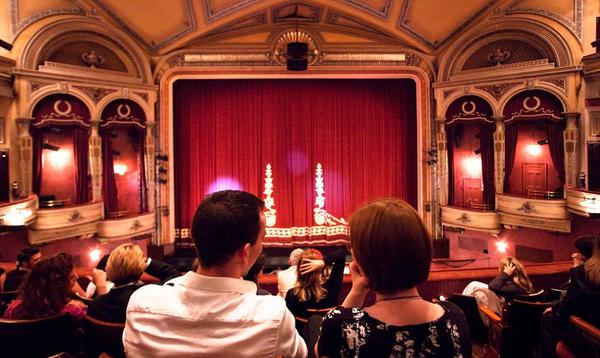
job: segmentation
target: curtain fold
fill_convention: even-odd
[[[300,80],[277,79],[273,80],[179,80],[174,85],[174,115],[176,228],[188,228],[197,205],[209,192],[226,188],[238,188],[263,196],[265,166],[271,163],[275,208],[277,212],[277,227],[315,227],[313,216],[316,198],[315,171],[318,164],[322,164],[326,211],[339,218],[348,218],[350,213],[366,202],[381,197],[400,197],[417,207],[417,152],[416,87],[413,80],[355,79]]]
[[[479,126],[480,130],[480,146],[481,152],[482,172],[483,194],[483,201],[485,204],[489,204],[494,208],[495,196],[494,167],[494,150],[493,133],[495,126],[480,122]]]
[[[455,206],[455,196],[454,173],[454,139],[455,125],[446,126],[446,144],[448,160],[447,159],[448,167],[448,188],[447,205],[451,206]]]
[[[102,145],[102,152],[103,158],[102,162],[103,166],[103,180],[102,184],[103,188],[103,196],[105,213],[113,213],[118,211],[117,190],[114,169],[114,163],[113,159],[111,138],[107,131],[101,131]]]
[[[515,161],[516,149],[518,134],[518,121],[513,122],[505,126],[505,161],[504,184],[504,193],[509,193],[510,189],[509,179],[514,166]]]
[[[145,152],[145,137],[146,129],[136,128],[138,135],[139,161],[139,167],[140,179],[139,183],[140,201],[140,213],[144,213],[148,211],[147,200],[147,190],[146,175]]]
[[[557,172],[561,187],[565,185],[564,151],[564,143],[563,132],[565,128],[564,122],[558,122],[546,120],[545,123],[547,130],[549,150],[554,167]],[[550,188],[551,190],[555,190],[555,188]]]
[[[74,169],[76,200],[77,204],[87,203],[89,200],[89,181],[88,177],[89,159],[88,155],[89,149],[88,129],[80,127],[75,127],[73,134],[74,162],[73,171]]]
[[[36,195],[40,196],[41,185],[42,179],[42,155],[43,131],[33,129],[31,134],[32,136],[32,160],[33,164],[32,183],[32,190]]]

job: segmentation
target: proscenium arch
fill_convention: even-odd
[[[549,25],[534,20],[521,18],[515,18],[510,20],[505,19],[492,21],[484,26],[478,27],[464,33],[449,49],[443,57],[440,63],[440,69],[438,78],[442,81],[448,81],[458,71],[455,67],[473,54],[476,50],[485,45],[496,40],[493,35],[505,31],[519,32],[525,36],[545,44],[553,51],[557,67],[561,67],[573,65],[573,61],[574,55],[568,45],[559,33]],[[562,27],[562,24],[556,23],[557,25]]]

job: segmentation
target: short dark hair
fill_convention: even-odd
[[[427,280],[430,268],[432,249],[430,236],[422,220],[414,209],[404,201],[392,198],[378,200],[364,206],[352,214],[350,221],[351,237],[351,243],[354,257],[367,277],[372,290],[379,293],[388,294],[398,290],[412,288]]]
[[[41,252],[40,251],[39,249],[34,247],[26,247],[28,248],[24,248],[17,256],[17,260],[19,268],[23,263],[27,262],[28,263],[30,261],[31,257]]]
[[[593,245],[595,237],[594,235],[585,235],[578,238],[574,241],[574,245],[578,252],[582,255],[587,259],[592,257],[593,251]]]
[[[213,193],[206,197],[196,210],[192,224],[192,237],[194,241],[201,266],[212,267],[222,264],[231,259],[235,252],[241,248],[247,243],[252,245],[256,243],[260,229],[260,213],[264,205],[263,201],[251,193],[235,190],[226,190]]]

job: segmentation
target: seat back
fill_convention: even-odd
[[[570,325],[574,327],[574,331],[580,335],[583,339],[581,350],[587,352],[587,358],[600,358],[600,328],[596,327],[590,323],[586,321],[581,318],[574,316],[570,316]]]
[[[120,323],[115,323],[102,321],[86,315],[83,320],[83,328],[85,333],[86,349],[89,357],[98,357],[101,353],[106,353],[115,358],[120,357],[125,357],[122,339],[123,332],[125,325]]]
[[[547,293],[543,289],[536,292],[529,294],[517,295],[515,298],[521,301],[534,302],[546,302]]]
[[[16,298],[19,292],[20,291],[17,290],[13,291],[6,291],[0,292],[0,301],[5,303],[7,304],[9,303]]]
[[[531,302],[515,299],[507,305],[505,310],[502,315],[502,322],[503,327],[500,339],[500,352],[501,356],[519,357],[530,357],[534,347],[538,340],[540,323],[541,316],[545,309],[551,307],[552,302]]]
[[[478,305],[475,297],[461,294],[454,294],[447,298],[451,302],[460,308],[465,315],[469,329],[471,340],[475,342],[485,342],[487,338],[487,330],[480,315]]]
[[[2,355],[8,357],[46,357],[58,354],[62,352],[71,351],[76,348],[77,338],[76,332],[78,325],[76,321],[69,314],[62,314],[39,319],[25,320],[14,320],[0,319],[0,344]]]

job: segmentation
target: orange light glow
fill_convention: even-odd
[[[541,153],[542,149],[540,145],[538,144],[529,144],[526,146],[526,150],[529,155],[535,156],[539,156]]]
[[[469,178],[479,178],[481,177],[482,169],[481,159],[477,156],[468,156],[463,159],[463,168],[467,174]]]
[[[114,164],[113,169],[115,174],[123,176],[127,171],[127,166],[123,164]]]
[[[508,246],[508,244],[504,241],[497,241],[496,244],[497,251],[501,253],[506,253]]]

